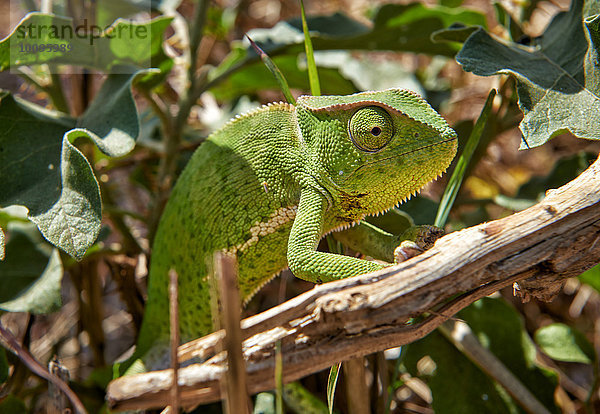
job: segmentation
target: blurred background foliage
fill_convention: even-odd
[[[243,36],[247,33],[277,63],[295,96],[310,92],[299,4],[296,0],[218,0],[210,2],[204,16],[197,15],[193,0],[154,0],[150,2],[108,1],[98,3],[97,18],[105,23],[146,10],[156,19],[149,27],[155,35],[152,46],[107,44],[112,53],[100,59],[81,52],[55,60],[50,54],[26,63],[11,58],[9,41],[0,42],[0,100],[0,150],[11,148],[9,162],[27,153],[32,163],[9,170],[15,184],[31,182],[28,195],[17,197],[1,164],[0,229],[0,284],[0,321],[42,365],[56,355],[70,374],[71,385],[91,413],[105,410],[99,374],[132,346],[143,315],[148,257],[154,230],[173,180],[205,137],[231,117],[271,101],[284,100],[278,84]],[[494,2],[470,0],[410,1],[322,0],[305,2],[322,94],[347,94],[364,90],[398,87],[414,90],[426,98],[459,133],[459,151],[466,143],[491,88],[499,91],[445,228],[449,232],[509,215],[541,200],[548,189],[560,187],[586,169],[600,151],[598,142],[577,139],[563,128],[537,140],[535,148],[519,151],[524,141],[518,126],[530,108],[516,96],[517,83],[528,85],[533,77],[485,57],[486,49],[462,47],[468,35],[490,33],[517,50],[535,44],[561,66],[566,58],[580,59],[587,49],[580,20],[598,8],[596,2],[498,0]],[[600,346],[600,266],[568,281],[554,302],[520,301],[509,288],[479,301],[456,315],[467,322],[480,343],[494,354],[550,412],[591,413],[599,408],[597,352]],[[358,413],[349,401],[353,393],[362,393],[372,412],[513,413],[524,411],[505,390],[464,355],[442,329],[410,345],[362,359],[366,371],[363,390],[349,389],[341,374],[334,400],[335,412]],[[0,412],[44,412],[49,403],[48,384],[32,374],[19,358],[0,347]],[[377,222],[392,230],[407,223],[433,224],[447,178],[442,178]],[[287,272],[260,291],[243,312],[248,315],[267,309],[312,287]],[[85,224],[66,222],[60,225],[81,235],[67,243],[58,239],[45,214],[73,202],[81,203]],[[0,5],[0,37],[8,36],[27,10],[40,10],[47,2],[1,0]],[[301,383],[311,396],[327,402],[327,371],[305,378]],[[68,173],[55,168],[69,163],[90,174],[77,176],[85,199],[69,199]],[[575,28],[564,35],[563,49],[546,41],[562,27],[553,17],[570,8]],[[157,71],[124,76],[104,76],[115,65],[141,66],[142,59],[150,59]],[[100,119],[118,123],[121,112],[134,113],[120,123],[118,136],[102,129]],[[48,68],[58,63],[87,69],[52,75]],[[59,181],[62,191],[59,200],[51,186],[38,186],[41,176]],[[264,395],[254,402],[266,412],[275,412],[274,401]],[[40,124],[15,131],[10,119],[31,119]],[[41,143],[22,139],[30,136],[53,141],[55,151],[39,150]],[[69,2],[51,2],[56,15],[70,15]],[[85,131],[65,142],[62,135],[76,125]],[[53,22],[58,16],[32,17]],[[196,412],[220,411],[216,405]],[[82,154],[74,161],[64,153]],[[315,413],[326,408],[314,403]],[[28,212],[12,204],[28,205]],[[512,73],[514,77],[488,75]]]

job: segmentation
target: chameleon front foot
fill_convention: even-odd
[[[402,239],[406,239],[394,250],[394,263],[400,263],[422,253],[432,247],[437,239],[444,235],[443,229],[433,226],[425,225],[411,227],[402,234]]]
[[[402,242],[400,246],[397,247],[394,251],[394,262],[397,264],[407,260],[420,254],[425,250],[418,246],[415,242],[406,240]]]

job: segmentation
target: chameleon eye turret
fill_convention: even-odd
[[[349,134],[352,141],[359,150],[367,152],[377,152],[387,145],[394,133],[394,126],[391,117],[383,108],[376,106],[369,106],[357,110],[352,116],[349,122]]]

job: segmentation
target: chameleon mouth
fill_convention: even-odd
[[[357,173],[362,169],[370,166],[376,164],[386,161],[396,159],[410,154],[428,149],[436,146],[445,144],[453,142],[457,140],[457,136],[455,134],[453,137],[440,141],[419,147],[415,149],[391,156],[383,158],[369,162],[363,164],[346,176],[346,180],[350,178]]]

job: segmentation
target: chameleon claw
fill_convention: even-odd
[[[420,254],[424,252],[424,249],[423,249],[413,241],[406,240],[401,243],[401,245],[396,248],[394,252],[394,262],[397,264],[407,260]]]
[[[432,247],[437,239],[444,235],[444,231],[438,227],[426,225],[422,225],[413,227],[407,230],[402,236],[405,240],[394,250],[394,259],[395,263],[400,263],[422,253]]]

